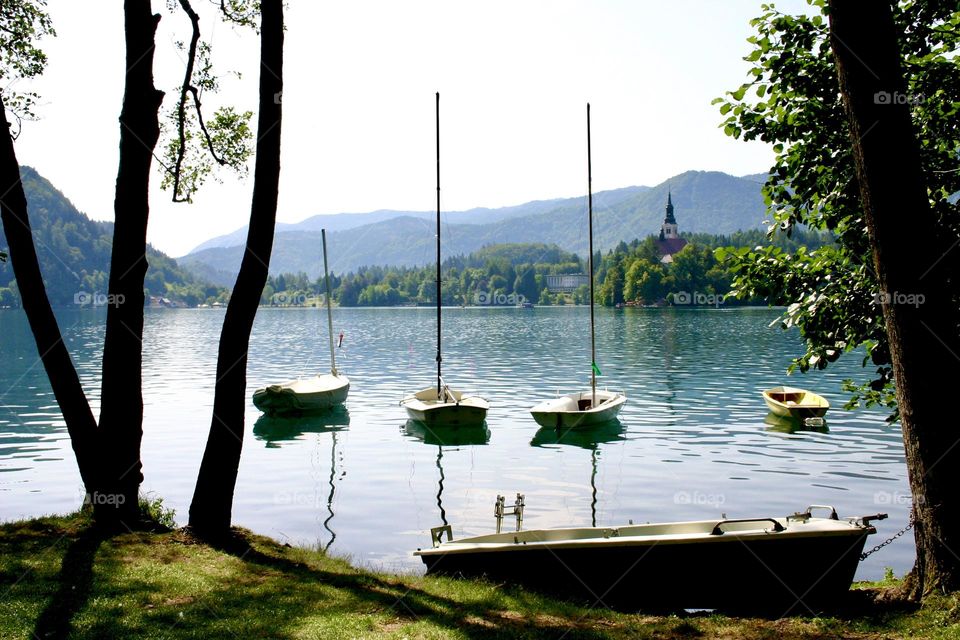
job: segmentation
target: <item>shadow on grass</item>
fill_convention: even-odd
[[[492,634],[512,637],[561,635],[567,639],[581,638],[589,640],[609,637],[608,633],[590,628],[588,619],[579,626],[573,611],[582,611],[576,605],[560,603],[553,607],[540,596],[509,588],[505,592],[495,585],[490,585],[490,597],[465,602],[461,599],[448,598],[411,585],[399,576],[395,582],[367,573],[338,573],[312,567],[298,561],[262,552],[252,544],[243,532],[237,532],[230,540],[217,542],[212,546],[245,562],[285,574],[292,579],[278,583],[300,585],[314,583],[347,591],[356,600],[347,604],[343,613],[362,611],[391,613],[405,623],[424,621],[452,630],[471,638],[489,638]],[[519,611],[536,611],[543,614],[533,617],[504,609],[504,595],[517,603]],[[528,597],[539,605],[523,602]],[[283,594],[277,593],[278,598],[283,599]]]
[[[91,527],[83,532],[69,544],[63,558],[60,571],[56,579],[58,584],[57,590],[50,599],[38,617],[33,632],[35,638],[67,638],[71,631],[73,617],[85,606],[90,595],[93,572],[93,566],[99,546],[111,535],[95,527]]]

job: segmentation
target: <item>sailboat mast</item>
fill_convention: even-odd
[[[331,365],[331,374],[337,377],[338,373],[336,368],[335,359],[332,319],[331,300],[331,292],[330,288],[326,246],[325,229],[321,229],[322,239],[323,254],[324,266],[324,277],[326,296],[326,302],[328,321],[328,331]]]
[[[436,241],[437,263],[436,281],[437,313],[437,351],[436,355],[437,371],[437,382],[438,400],[443,400],[441,369],[442,358],[441,353],[441,341],[442,337],[441,326],[441,256],[440,223],[440,137],[439,114],[439,103],[440,99],[439,92],[436,92],[436,149],[437,171],[437,202],[436,225]]]
[[[591,406],[596,408],[596,381],[595,332],[594,305],[594,262],[593,239],[592,200],[592,173],[591,150],[590,117],[590,105],[588,102],[587,110],[588,181],[588,218],[589,240],[589,274],[590,296],[590,323],[591,345]]]

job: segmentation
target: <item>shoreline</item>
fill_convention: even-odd
[[[386,573],[352,566],[345,558],[331,557],[320,551],[287,545],[242,529],[234,529],[232,539],[214,546],[193,538],[186,529],[134,531],[109,536],[92,527],[88,512],[0,523],[0,636],[6,637],[286,637],[453,638],[476,637],[662,638],[667,637],[735,638],[801,638],[846,637],[876,639],[894,637],[942,638],[960,635],[959,594],[933,596],[919,608],[888,598],[899,581],[889,576],[882,582],[853,584],[848,601],[831,613],[781,618],[685,611],[624,613],[553,598],[519,588],[480,581]]]

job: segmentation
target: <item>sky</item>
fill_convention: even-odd
[[[434,93],[441,93],[442,209],[507,206],[538,200],[586,194],[585,104],[591,103],[593,191],[636,185],[653,186],[685,170],[719,170],[738,176],[767,170],[774,157],[767,145],[726,138],[714,99],[746,80],[751,18],[760,14],[760,0],[525,0],[476,2],[369,0],[342,2],[289,0],[286,17],[281,176],[278,221],[297,222],[313,215],[393,209],[426,211],[435,208]],[[42,78],[22,86],[40,92],[39,120],[26,123],[16,146],[20,163],[35,167],[89,217],[112,221],[124,69],[122,1],[100,1],[97,12],[77,0],[49,0],[49,9],[58,36],[41,42],[50,62]],[[190,204],[174,204],[160,186],[160,168],[153,173],[148,241],[175,258],[208,239],[246,225],[252,187],[252,158],[248,179],[221,173],[222,184],[208,183]],[[202,37],[213,44],[213,62],[224,73],[221,93],[204,97],[205,108],[229,103],[241,109],[256,110],[259,44],[255,33],[218,22],[211,0],[192,0],[201,16]],[[154,82],[167,93],[164,108],[172,105],[185,63],[174,42],[189,39],[189,21],[153,0],[154,11],[163,15],[157,38]],[[783,10],[800,11],[807,5],[801,0],[778,2]]]

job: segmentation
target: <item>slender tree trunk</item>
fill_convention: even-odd
[[[66,346],[47,296],[34,244],[18,162],[4,107],[0,99],[0,216],[8,243],[12,266],[18,285],[23,307],[35,339],[41,359],[67,426],[83,483],[89,496],[95,489],[98,465],[96,435],[97,425]]]
[[[147,270],[146,247],[149,178],[154,150],[159,137],[159,109],[163,95],[153,84],[153,61],[156,27],[161,16],[151,14],[150,0],[125,0],[126,79],[123,105],[120,117],[120,149],[115,198],[115,218],[102,372],[102,406],[100,418],[100,440],[103,458],[103,471],[94,504],[100,519],[136,519],[138,491],[143,478],[140,451],[143,411],[141,381],[144,292],[144,278]]]
[[[954,389],[960,381],[960,333],[947,256],[952,247],[949,234],[937,223],[929,207],[917,143],[912,127],[890,3],[856,0],[830,0],[831,41],[838,68],[840,87],[850,122],[853,149],[866,224],[869,231],[875,269],[884,297],[883,311],[889,339],[916,523],[917,561],[908,584],[913,596],[960,588],[960,511],[956,490],[960,482],[960,437],[937,409],[943,405],[943,389]]]
[[[266,282],[273,241],[278,195],[280,168],[281,108],[283,49],[283,23],[282,0],[264,0],[261,4],[261,61],[259,95],[258,137],[252,202],[246,249],[225,317],[220,338],[212,421],[190,510],[189,525],[200,535],[215,537],[226,535],[231,525],[232,505],[242,447],[246,393],[246,370],[249,339],[261,295]]]

